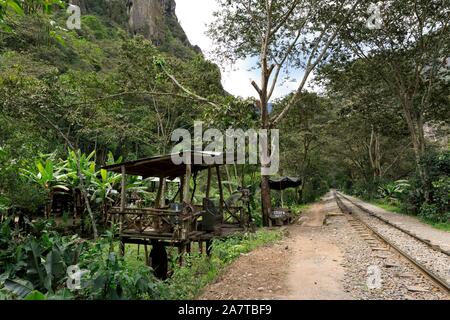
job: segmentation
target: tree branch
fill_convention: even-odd
[[[339,31],[340,31],[350,15],[351,15],[361,0],[357,0],[346,16],[341,22],[336,29],[331,35],[328,40],[325,44],[321,52],[317,58],[314,62],[312,62],[313,56],[317,50],[323,36],[327,28],[325,27],[321,34],[310,55],[305,69],[305,73],[303,79],[294,95],[283,110],[280,113],[280,114],[273,119],[270,124],[270,127],[275,127],[287,113],[290,109],[297,101],[303,89],[310,74],[317,65],[323,58],[331,44],[337,36]],[[341,8],[343,7],[344,3],[342,3]]]
[[[161,66],[161,67],[163,71],[172,81],[175,85],[189,96],[193,98],[198,101],[206,103],[214,107],[218,108],[220,107],[216,103],[212,102],[206,98],[203,97],[196,94],[185,87],[172,75],[168,72],[164,66]]]

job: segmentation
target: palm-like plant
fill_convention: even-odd
[[[393,203],[398,202],[405,193],[409,190],[411,186],[409,182],[406,180],[399,180],[392,183],[387,184],[383,186],[379,187],[379,193],[381,197],[386,199],[388,201]]]
[[[80,173],[82,177],[84,184],[88,189],[96,175],[97,174],[95,161],[92,160],[95,155],[95,150],[88,155],[84,154],[79,150],[75,151],[73,150],[69,150],[67,160],[64,161],[67,174],[67,178],[69,183],[72,187],[77,188],[80,186]]]
[[[0,0],[0,30],[4,30],[10,33],[11,29],[5,21],[5,17],[6,17],[8,13],[12,12],[16,14],[23,14],[23,10],[19,0]]]
[[[101,210],[105,222],[107,219],[107,211],[110,206],[115,203],[115,197],[118,193],[117,186],[121,179],[122,175],[110,172],[104,169],[100,169],[92,179],[92,185],[89,187],[92,193],[91,197],[91,201],[93,201],[97,204],[101,206]],[[122,161],[121,157],[116,161],[111,153],[109,153],[108,158],[107,165],[112,165],[118,163]]]
[[[37,160],[34,167],[28,170],[26,169],[22,169],[21,173],[26,178],[42,187],[45,191],[49,200],[49,201],[46,205],[45,214],[46,212],[46,217],[49,217],[51,212],[52,206],[52,201],[54,193],[58,191],[58,190],[69,191],[66,182],[67,178],[67,174],[65,172],[65,167],[64,163],[60,162],[56,162],[53,155],[44,156],[45,160],[41,159]]]

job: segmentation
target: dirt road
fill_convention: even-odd
[[[326,219],[326,213],[330,211],[322,202],[313,206],[298,223],[288,228],[288,237],[273,246],[260,248],[237,260],[217,282],[207,287],[200,299],[348,299],[352,298],[345,291],[341,283],[344,276],[344,269],[342,265],[342,252],[332,241],[324,239],[322,226]]]
[[[349,223],[350,217],[341,214],[332,195],[328,194],[321,202],[312,206],[302,217],[298,223],[287,228],[288,235],[281,241],[274,245],[260,248],[237,259],[223,274],[217,282],[206,287],[199,299],[229,300],[234,299],[251,300],[264,299],[309,300],[376,299],[405,300],[443,299],[447,297],[408,264],[398,259],[395,255],[370,245],[365,234]],[[370,275],[369,270],[379,269],[380,287],[373,288],[369,286]]]

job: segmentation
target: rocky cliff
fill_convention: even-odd
[[[175,0],[71,0],[73,4],[80,6],[82,13],[102,15],[107,17],[127,28],[133,34],[138,35],[142,35],[164,50],[169,51],[179,56],[184,56],[189,55],[189,51],[194,52],[201,52],[199,48],[191,45],[184,31],[180,25],[175,11],[176,7]]]

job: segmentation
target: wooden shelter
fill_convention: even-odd
[[[225,159],[225,154],[190,151],[183,154],[186,160],[190,158],[190,164],[182,163],[177,165],[173,160],[172,155],[158,156],[104,167],[104,169],[122,174],[121,197],[120,207],[113,207],[109,213],[113,220],[119,223],[120,233],[121,251],[124,255],[125,244],[130,243],[135,244],[152,245],[149,261],[158,277],[164,278],[167,273],[167,259],[166,246],[177,247],[180,253],[191,251],[191,244],[197,241],[200,252],[209,252],[212,238],[226,236],[236,232],[244,231],[250,222],[249,216],[242,207],[230,207],[225,204],[220,168],[220,164],[215,164],[213,160],[218,157]],[[126,188],[127,175],[140,176],[144,178],[158,177],[160,181],[155,205],[149,208],[130,204]],[[160,200],[165,198],[165,179],[174,179],[178,177],[180,182],[178,192],[173,201],[168,204]],[[197,187],[197,178],[200,171],[207,171],[207,177],[205,195],[201,204],[192,203]],[[218,201],[210,197],[213,174],[217,179],[219,197]],[[191,191],[190,184],[192,178],[194,182],[194,186]]]
[[[269,226],[272,226],[274,224],[279,226],[291,223],[292,219],[292,213],[289,208],[284,208],[283,191],[290,188],[297,188],[302,185],[302,181],[300,178],[285,176],[287,177],[274,178],[270,179],[269,182],[270,189],[280,191],[281,204],[281,208],[273,208],[269,217]]]

